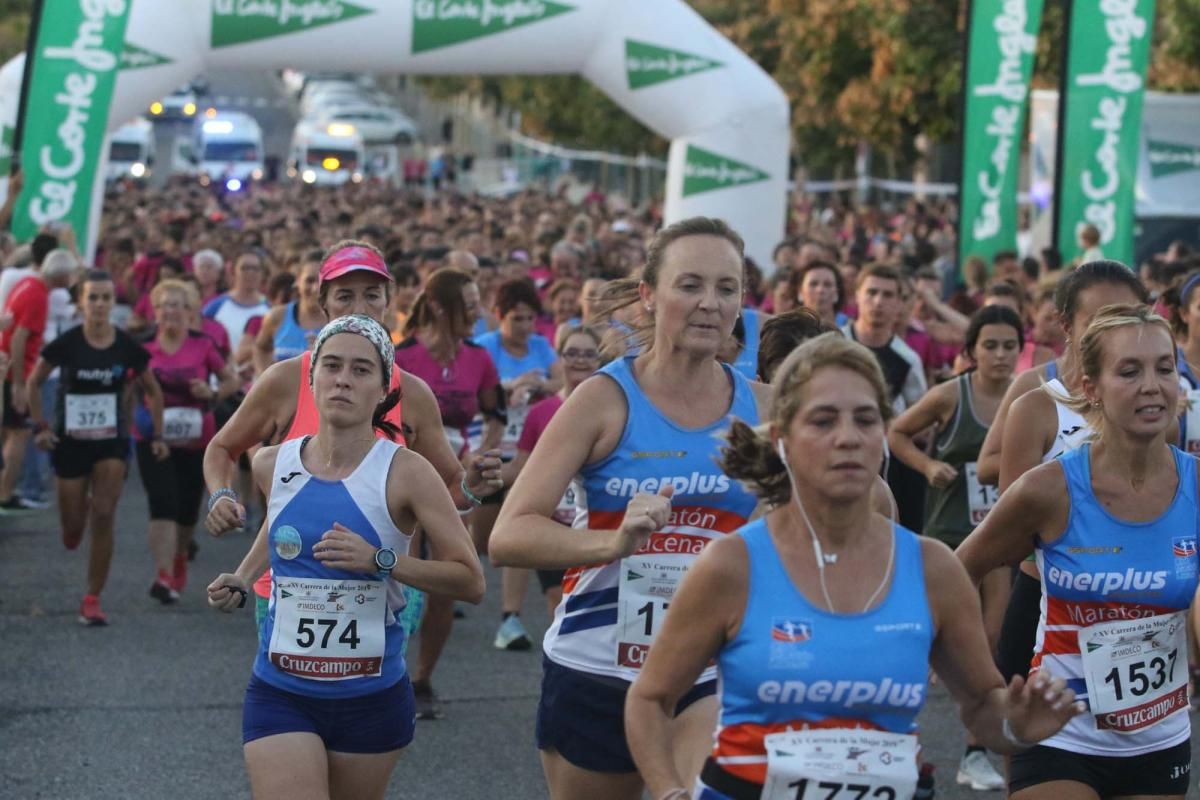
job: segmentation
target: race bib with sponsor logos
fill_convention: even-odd
[[[163,440],[169,443],[176,443],[199,439],[203,432],[203,412],[195,408],[173,407],[164,409],[163,414]]]
[[[918,745],[916,736],[869,730],[845,729],[822,729],[768,734],[764,740],[768,756],[767,777],[761,796],[763,800],[909,800],[916,790],[918,775],[917,759]]]
[[[1186,612],[1181,611],[1133,620],[1121,620],[1097,624],[1079,630],[1078,639],[1090,710],[1098,729],[1122,733],[1134,733],[1155,725],[1175,713],[1188,708],[1188,660]]]
[[[618,611],[616,653],[616,665],[640,669],[662,624],[675,592],[694,559],[693,555],[672,555],[649,553],[629,556],[621,560],[618,587]]]
[[[981,483],[978,478],[976,462],[969,462],[964,465],[971,525],[977,526],[982,523],[987,514],[997,502],[999,493],[996,486]]]
[[[280,577],[275,575],[274,624],[269,651],[270,662],[283,672],[310,680],[333,681],[380,676],[385,648],[386,589],[384,581],[342,580]]]
[[[78,439],[107,439],[116,437],[118,431],[117,408],[117,398],[115,392],[101,394],[66,394],[64,403],[66,435]]]

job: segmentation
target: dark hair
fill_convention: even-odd
[[[1018,261],[1018,252],[1011,250],[1001,250],[994,253],[992,261],[993,266],[1003,261]]]
[[[984,306],[971,316],[965,336],[965,340],[962,353],[974,361],[972,353],[976,346],[981,330],[985,325],[994,324],[1008,325],[1016,331],[1019,348],[1023,349],[1025,342],[1022,322],[1017,313],[1007,306],[1000,305]]]
[[[169,256],[162,259],[158,266],[156,280],[162,280],[161,272],[164,267],[179,275],[185,274],[186,270],[182,261],[177,257]]]
[[[769,318],[763,322],[759,339],[757,368],[759,379],[769,384],[777,368],[795,348],[804,342],[825,333],[834,332],[835,329],[823,322],[817,314],[806,308],[798,308]]]
[[[372,417],[372,427],[379,430],[391,441],[395,441],[399,437],[403,435],[401,430],[392,422],[386,419],[387,414],[401,401],[401,389],[399,385],[394,389],[390,390],[375,410]]]
[[[1026,278],[1036,282],[1040,275],[1040,265],[1036,258],[1026,257],[1021,261],[1021,269]]]
[[[273,301],[277,296],[282,295],[286,298],[286,301],[290,301],[295,287],[295,278],[290,272],[280,272],[273,276],[268,283],[267,292],[267,296],[269,300]]]
[[[1062,256],[1059,250],[1052,247],[1046,247],[1041,250],[1041,254],[1042,260],[1046,266],[1047,270],[1052,271],[1061,269],[1062,265]]]
[[[519,279],[507,281],[501,284],[496,291],[495,305],[499,317],[503,317],[520,305],[524,304],[530,307],[535,314],[542,314],[542,306],[536,289],[532,281]]]
[[[391,272],[395,281],[398,286],[414,286],[420,284],[420,276],[412,265],[408,263],[398,263],[391,267]]]
[[[471,276],[464,272],[451,268],[441,268],[431,274],[422,292],[418,295],[411,312],[405,323],[404,331],[406,335],[411,334],[423,327],[430,327],[438,325],[438,318],[434,316],[430,303],[436,303],[446,313],[445,322],[453,327],[455,321],[461,323],[463,327],[469,327],[470,323],[462,293],[463,287],[473,283]]]
[[[1149,303],[1149,294],[1137,276],[1122,263],[1110,260],[1100,260],[1084,264],[1066,274],[1058,284],[1055,294],[1055,303],[1059,313],[1066,324],[1070,323],[1077,311],[1079,295],[1085,290],[1093,286],[1105,284],[1113,284],[1125,286],[1133,292],[1140,304]]]
[[[1026,309],[1028,299],[1024,290],[1011,282],[1006,280],[997,280],[988,285],[984,294],[984,303],[989,298],[1013,298],[1018,306],[1019,313],[1023,314]]]
[[[897,285],[897,291],[902,290],[902,276],[899,270],[886,264],[876,263],[872,263],[861,270],[858,276],[855,289],[860,288],[868,278],[874,278],[894,281]]]
[[[93,282],[114,282],[110,273],[101,269],[87,269],[79,283],[80,286],[86,283]]]
[[[40,233],[35,236],[30,245],[31,259],[34,266],[40,268],[45,257],[52,251],[58,248],[59,244],[59,240],[56,235],[48,233]]]
[[[833,263],[822,260],[814,260],[805,266],[792,272],[790,279],[790,291],[797,299],[805,278],[810,272],[820,269],[827,270],[832,274],[837,295],[834,304],[834,311],[842,311],[847,298],[843,279],[837,267]]]

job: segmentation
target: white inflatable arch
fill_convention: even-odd
[[[768,75],[681,0],[170,0],[130,0],[123,63],[117,76],[108,121],[110,131],[145,110],[149,103],[207,69],[285,68],[428,74],[582,74],[647,127],[671,140],[665,210],[667,222],[699,214],[723,217],[746,238],[749,253],[765,267],[784,230],[789,139],[789,107],[784,93]],[[0,76],[0,92],[23,67],[11,62]],[[15,118],[15,103],[3,103]]]

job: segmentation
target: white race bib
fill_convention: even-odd
[[[65,431],[68,436],[78,439],[104,439],[115,438],[118,432],[117,409],[117,398],[115,393],[103,394],[66,394],[64,403],[65,415]]]
[[[1185,443],[1185,448],[1188,453],[1195,455],[1200,454],[1200,390],[1194,389],[1187,391],[1187,406],[1186,419],[1187,439]]]
[[[502,457],[508,461],[515,456],[519,439],[523,430],[529,409],[528,405],[513,406],[506,409],[506,423],[501,442]]]
[[[917,736],[868,730],[844,729],[820,729],[769,734],[764,739],[768,757],[767,777],[761,796],[763,800],[910,800],[915,792],[918,780],[917,753]]]
[[[270,661],[283,672],[307,679],[329,681],[380,676],[385,649],[386,589],[384,581],[343,580],[280,577],[274,576],[274,623],[269,652]]]
[[[969,462],[964,465],[964,470],[966,478],[970,518],[971,524],[976,526],[982,523],[987,514],[998,500],[998,490],[996,486],[981,483],[978,478],[976,462]]]
[[[693,555],[646,554],[625,557],[620,564],[618,591],[617,651],[615,655],[617,665],[639,669],[643,666],[651,645],[660,630],[674,594],[694,559]]]
[[[1088,696],[1088,704],[1098,729],[1124,733],[1134,733],[1152,726],[1178,711],[1187,709],[1188,658],[1186,612],[1182,611],[1134,620],[1122,620],[1092,625],[1077,632]]]
[[[576,514],[577,500],[577,491],[578,487],[576,481],[573,479],[565,490],[553,515],[555,521],[568,526],[573,525],[574,519]]]
[[[203,414],[199,409],[182,407],[164,408],[163,415],[163,439],[168,443],[188,441],[198,439],[203,435]]]

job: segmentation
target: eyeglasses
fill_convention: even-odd
[[[569,360],[586,360],[591,361],[599,358],[599,354],[597,350],[585,350],[567,349],[561,354],[564,359]]]

